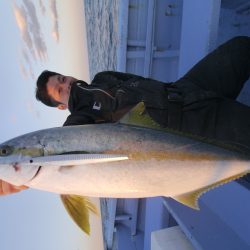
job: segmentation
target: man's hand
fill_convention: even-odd
[[[29,187],[23,186],[16,186],[6,182],[2,180],[0,180],[0,195],[6,195],[19,192],[23,190],[28,188]]]

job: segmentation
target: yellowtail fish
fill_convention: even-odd
[[[209,143],[173,133],[161,128],[150,119],[148,115],[141,113],[144,105],[140,104],[119,123],[63,127],[47,129],[26,134],[8,141],[0,145],[0,178],[15,185],[24,185],[38,189],[63,194],[63,201],[70,214],[85,232],[89,233],[88,210],[96,212],[95,207],[84,197],[81,201],[82,205],[78,206],[80,196],[97,197],[132,198],[160,196],[171,197],[184,204],[193,208],[198,208],[198,199],[200,195],[212,188],[243,176],[250,171],[250,160],[242,154],[213,145]],[[81,219],[74,211],[82,211]],[[79,207],[75,210],[71,207]]]

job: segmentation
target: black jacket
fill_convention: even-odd
[[[76,82],[72,88],[69,103],[69,107],[71,114],[66,121],[64,125],[77,125],[89,123],[112,122],[118,121],[128,110],[139,102],[144,101],[147,110],[153,119],[160,124],[177,130],[185,133],[218,140],[227,145],[232,145],[250,154],[250,107],[242,104],[235,100],[250,75],[250,37],[236,37],[223,44],[196,64],[190,71],[179,80],[169,85],[152,79],[148,79],[138,76],[125,73],[111,72],[104,72],[97,74],[90,85],[83,82]]]
[[[150,111],[158,110],[160,112],[166,108],[166,101],[165,84],[151,79],[147,79],[140,76],[126,73],[107,71],[96,74],[94,78],[90,85],[89,85],[83,81],[77,81],[72,86],[69,101],[69,109],[71,113],[64,124],[64,126],[85,124],[92,123],[115,122],[117,121],[134,106],[141,101],[144,101]]]

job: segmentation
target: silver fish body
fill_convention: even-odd
[[[249,159],[242,155],[207,143],[171,133],[133,126],[120,124],[101,124],[97,125],[89,125],[55,128],[43,130],[27,134],[6,142],[0,145],[0,178],[15,184],[28,186],[43,190],[64,194],[75,194],[96,197],[106,197],[127,198],[161,196],[175,197],[201,189],[217,185],[222,181],[234,179],[247,173],[250,169]],[[38,158],[51,159],[45,157],[56,156],[58,160],[54,163],[49,160],[35,162]],[[102,161],[86,161],[86,157],[90,155],[93,159],[97,155],[101,156]],[[83,158],[77,162],[72,160],[80,154]],[[8,154],[4,151],[6,148],[13,152]],[[106,160],[105,156],[110,156],[112,160]],[[66,154],[68,159],[61,160]]]

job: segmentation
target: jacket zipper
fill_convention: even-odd
[[[111,98],[113,100],[115,100],[115,98],[107,92],[101,89],[96,88],[92,89],[88,89],[83,87],[79,85],[77,86],[84,90],[91,92],[92,91],[99,91],[105,94]]]

